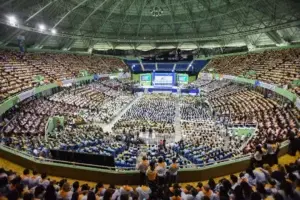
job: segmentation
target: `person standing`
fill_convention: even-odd
[[[158,183],[159,185],[163,185],[165,184],[166,168],[166,164],[161,156],[160,158],[159,156],[158,162],[158,166],[157,164],[156,168],[158,179]]]
[[[163,147],[165,151],[167,151],[166,144],[166,140],[164,136],[163,143]]]
[[[263,163],[262,161],[263,157],[263,152],[261,148],[261,146],[257,146],[256,149],[256,150],[253,156],[255,163],[256,167],[262,167]]]
[[[151,161],[150,164],[150,165],[147,171],[146,170],[147,180],[148,184],[152,191],[155,191],[156,189],[156,184],[157,186],[156,181],[157,173],[155,169],[155,162]]]
[[[146,172],[149,166],[149,163],[146,157],[147,156],[143,156],[142,161],[138,164],[137,168],[140,172],[140,185],[144,185],[146,182]]]
[[[170,178],[169,176],[169,185],[171,185],[175,183],[177,183],[177,176],[179,168],[179,166],[177,162],[176,158],[173,158],[172,160],[172,164],[170,166],[169,170],[168,170]]]
[[[267,144],[268,155],[268,159],[266,159],[270,162],[268,163],[271,167],[275,164],[278,164],[278,156],[277,158],[279,148],[279,144],[274,141],[271,141],[271,142]]]

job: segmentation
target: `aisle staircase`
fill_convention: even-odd
[[[131,106],[139,100],[143,95],[141,95],[136,98],[129,104],[118,114],[116,116],[110,123],[103,126],[103,130],[106,132],[111,132],[112,130],[112,128],[114,125],[122,116],[127,110],[131,108]]]
[[[181,122],[180,124],[181,120],[180,109],[180,105],[179,96],[177,99],[177,105],[175,111],[174,130],[175,128],[175,142],[179,141],[180,139],[181,141]]]

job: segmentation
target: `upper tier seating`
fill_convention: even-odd
[[[257,73],[250,74],[250,72],[246,77],[250,79],[254,79],[269,83],[273,83],[281,86],[288,85],[290,90],[294,92],[299,95],[300,93],[300,87],[292,87],[291,84],[292,81],[300,79],[300,48],[294,49],[289,49],[270,51],[265,51],[261,53],[251,53],[243,55],[233,56],[229,56],[212,59],[205,69],[206,73],[211,68],[215,69],[215,73],[234,75],[238,76],[247,74],[251,69]]]
[[[169,72],[173,70],[174,68],[174,63],[158,63],[157,66],[158,69],[156,70],[161,71],[168,71]]]
[[[87,70],[91,74],[99,73],[97,74],[109,73],[117,71],[120,69],[127,72],[127,67],[122,60],[113,57],[91,56],[86,56],[70,54],[61,54],[39,53],[27,53],[22,58],[17,52],[9,51],[0,51],[0,102],[9,96],[13,95],[22,91],[33,87],[37,85],[32,78],[36,75],[40,75],[50,82],[57,80],[72,79],[70,78],[78,77],[81,70]]]

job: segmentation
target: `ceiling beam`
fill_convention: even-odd
[[[91,12],[89,14],[83,21],[79,26],[77,30],[75,31],[79,31],[85,24],[92,15],[96,12],[97,12],[97,10],[101,8],[107,1],[112,1],[110,0],[103,0],[103,2],[102,2]]]
[[[171,15],[170,14],[171,18],[171,23],[173,30],[173,36],[176,37],[178,31],[176,30],[174,22],[174,16],[175,16],[174,12],[174,8],[172,5],[172,9],[169,3],[168,3],[166,4],[168,8]]]
[[[125,16],[124,16],[120,26],[119,27],[117,36],[118,35],[119,36],[124,25],[127,18],[129,12],[127,12],[130,7],[137,1],[135,0],[133,0],[131,4],[129,5],[131,6],[129,6],[124,10],[125,14]]]
[[[59,0],[50,0],[50,2],[49,2],[45,5],[32,15],[28,18],[25,20],[25,23],[31,20],[32,19],[45,9],[49,6],[56,2],[57,1]]]
[[[17,40],[17,35],[23,32],[22,31],[21,29],[17,29],[12,33],[11,33],[1,41],[1,46],[5,46],[9,44],[13,39]]]
[[[110,17],[114,11],[120,4],[120,3],[124,1],[125,0],[118,0],[116,4],[115,2],[115,6],[111,9],[110,10],[108,14],[105,18],[104,22],[102,22],[100,27],[96,30],[95,34],[104,27],[104,26],[107,22]]]
[[[75,10],[81,6],[89,0],[84,0],[82,1],[71,9],[65,14],[63,16],[59,21],[55,23],[55,25],[51,28],[56,28],[65,18]]]
[[[168,41],[170,42],[179,40],[182,41],[203,41],[210,40],[208,41],[215,40],[235,36],[235,37],[239,37],[256,34],[263,33],[273,30],[278,30],[293,27],[299,26],[300,24],[300,19],[296,20],[293,20],[288,22],[275,25],[266,27],[262,27],[256,28],[252,30],[247,30],[240,32],[235,32],[228,34],[215,35],[207,36],[195,36],[187,38],[175,38],[169,37]],[[137,36],[130,37],[126,37],[126,39],[120,38],[115,37],[117,38],[110,37],[112,38],[108,38],[104,35],[90,36],[83,35],[79,35],[75,33],[61,33],[59,32],[55,35],[59,37],[78,39],[89,39],[98,40],[115,41],[118,39],[122,42],[132,41],[135,42],[143,42],[147,41],[145,40],[141,37]],[[20,24],[16,27],[10,24],[5,20],[0,20],[0,23],[11,27],[18,28],[18,30],[28,31],[30,32],[34,32],[46,35],[54,35],[48,30],[41,32],[39,29],[26,26],[27,25]],[[159,37],[151,39],[147,39],[148,42],[166,42],[165,38]]]
[[[147,0],[144,0],[142,5],[142,9],[140,10],[139,17],[139,21],[137,29],[136,33],[137,32],[136,36],[139,36],[140,29],[143,15],[143,12],[147,4]]]
[[[6,0],[5,2],[0,5],[0,8],[2,8],[8,5],[9,4],[10,4],[15,1],[17,0]]]
[[[51,39],[51,36],[49,35],[47,35],[42,38],[44,39],[42,39],[38,42],[33,45],[34,48],[39,48],[39,49],[43,48],[43,46],[50,37]]]
[[[66,51],[70,50],[70,49],[74,43],[75,43],[76,39],[71,39],[69,40],[65,43],[61,49],[62,50],[68,50]]]
[[[275,30],[271,31],[266,32],[266,34],[275,44],[279,45],[285,43],[286,41],[282,38],[281,37]]]

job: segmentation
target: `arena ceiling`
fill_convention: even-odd
[[[136,49],[140,50],[180,48],[186,49],[209,48],[231,46],[247,46],[251,48],[274,45],[284,45],[300,42],[300,0],[294,0],[25,0],[0,0],[1,21],[0,39],[2,48],[16,42],[16,37],[21,34],[25,36],[27,45],[33,48],[48,48],[65,50],[76,49],[97,49],[101,50],[110,49]],[[9,16],[15,16],[16,24],[8,22]],[[40,29],[41,24],[45,24],[45,30]]]

